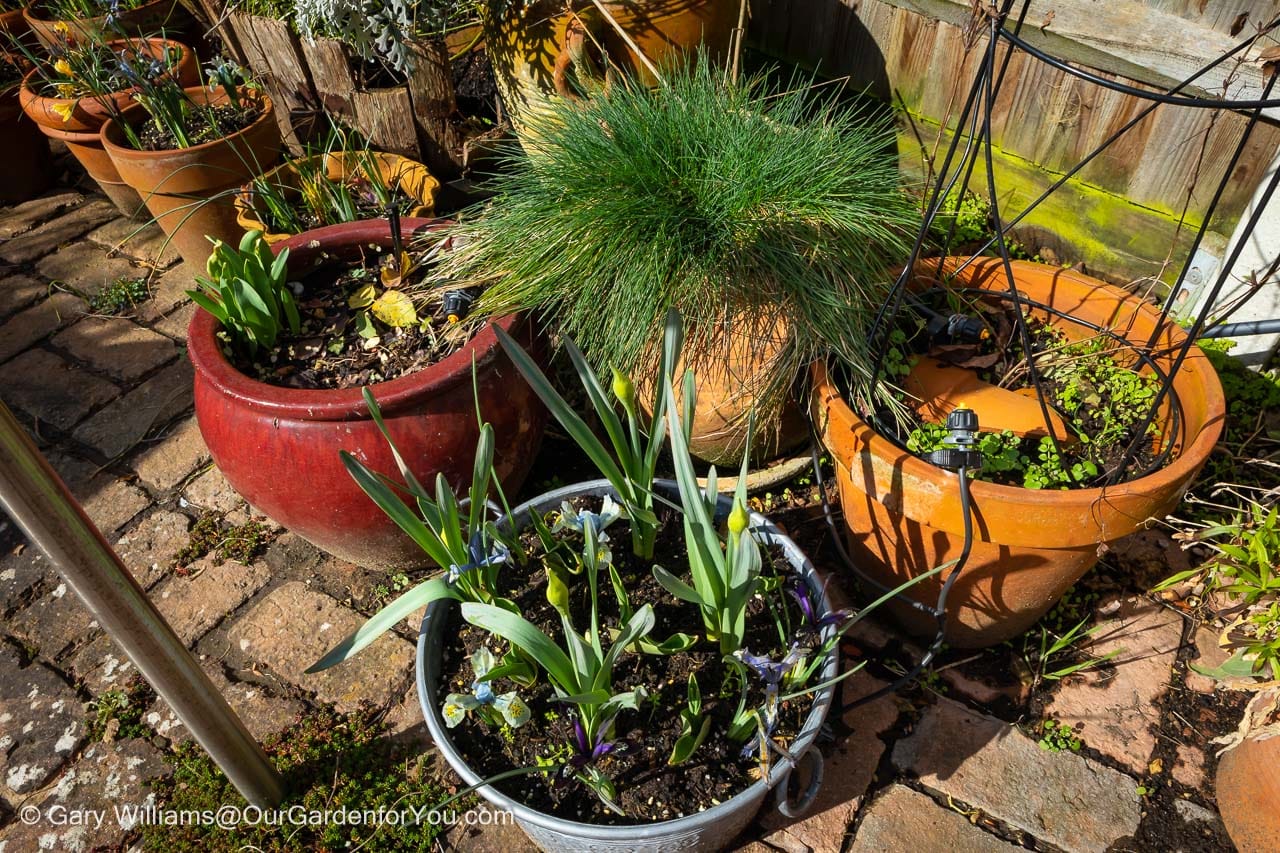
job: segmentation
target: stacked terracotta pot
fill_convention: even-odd
[[[149,217],[138,192],[123,180],[104,148],[99,134],[104,124],[131,104],[132,90],[126,90],[105,95],[76,98],[48,97],[39,91],[38,71],[31,71],[24,80],[20,92],[21,108],[46,136],[61,141],[118,208],[126,217],[145,220]],[[140,57],[157,58],[176,53],[179,57],[172,66],[170,73],[184,85],[195,83],[198,77],[198,66],[192,49],[175,41],[155,38],[108,42],[107,46],[116,51],[134,48]]]

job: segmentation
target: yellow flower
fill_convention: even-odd
[[[54,31],[59,34],[66,36],[69,32],[69,27],[64,21],[58,21],[53,26]]]
[[[69,77],[73,76],[73,71],[71,66],[65,58],[60,58],[54,62],[53,67],[56,72],[63,76]]]
[[[55,114],[59,115],[64,122],[69,122],[77,105],[77,101],[68,101],[52,105],[51,109]]]
[[[75,84],[67,83],[54,84],[59,98],[73,98],[75,91]]]

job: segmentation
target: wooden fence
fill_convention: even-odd
[[[925,126],[954,123],[986,46],[984,37],[965,45],[974,10],[968,0],[759,0],[753,5],[752,38],[763,51],[819,71],[822,76],[850,76],[853,84],[901,104]],[[1139,88],[1169,87],[1187,77],[1280,12],[1278,0],[1034,0],[1022,30],[1027,40],[1053,54]],[[1152,213],[1145,226],[1135,224],[1132,210],[1114,217],[1117,229],[1144,227],[1172,233],[1184,208],[1189,222],[1198,225],[1249,119],[1232,111],[1159,106],[1082,172],[1072,191],[1086,196],[1100,194]],[[1016,50],[993,112],[993,139],[1010,159],[1039,168],[1045,185],[1146,107],[1146,101],[1090,84]],[[1280,128],[1268,120],[1255,127],[1210,227],[1227,236],[1280,146]],[[1243,61],[1224,63],[1187,91],[1236,98],[1260,96],[1263,80],[1257,53],[1271,41],[1255,47]],[[1152,245],[1127,258],[1113,258],[1122,274],[1144,274],[1168,259]],[[1106,234],[1111,243],[1130,244],[1132,235]]]

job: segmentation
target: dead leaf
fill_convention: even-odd
[[[1266,63],[1273,62],[1280,59],[1280,45],[1274,45],[1261,51],[1255,59],[1255,61]]]
[[[1236,36],[1242,31],[1249,17],[1249,12],[1247,11],[1241,13],[1235,18],[1229,31],[1231,36]]]
[[[1050,26],[1056,15],[1055,10],[1049,10],[1045,15],[1043,20],[1039,28],[1042,33]]]
[[[393,327],[405,327],[415,324],[418,320],[415,308],[411,297],[399,290],[387,290],[370,307],[370,311],[379,319]]]

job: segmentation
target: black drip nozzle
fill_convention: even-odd
[[[957,471],[962,468],[969,470],[978,470],[982,468],[983,459],[981,451],[976,449],[979,430],[979,421],[975,410],[959,406],[948,415],[947,426],[949,433],[943,444],[948,445],[925,455],[924,459],[931,464],[948,470]]]
[[[965,314],[955,314],[949,315],[935,314],[930,317],[927,328],[930,339],[941,342],[954,342],[977,343],[989,337],[990,333],[979,319]]]
[[[458,323],[467,316],[476,298],[475,290],[469,289],[453,289],[445,292],[442,301],[442,310],[450,324]]]

